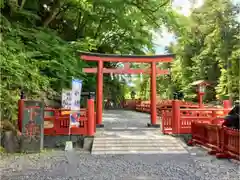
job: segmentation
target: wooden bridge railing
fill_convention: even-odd
[[[96,114],[94,111],[94,100],[90,99],[89,98],[87,108],[83,109],[80,110],[80,118],[78,119],[79,123],[78,127],[73,127],[69,128],[70,122],[70,113],[71,113],[70,109],[57,109],[48,107],[44,108],[44,135],[49,135],[53,136],[58,135],[79,135],[92,136],[95,134],[96,130]],[[20,132],[22,128],[23,127],[21,127],[24,116],[24,112],[28,112],[29,110],[30,109],[35,107],[26,107],[22,105],[24,103],[19,103],[18,112],[19,110],[19,117],[18,124]],[[22,101],[26,101],[24,100],[19,100]]]
[[[235,159],[240,160],[240,144],[239,140],[240,136],[240,131],[238,130],[225,127],[222,127],[221,125],[205,123],[196,122],[192,122],[191,126],[191,130],[192,138],[188,143],[188,145],[194,145],[198,144],[208,148],[210,148],[209,154],[216,155],[217,158],[231,158]]]
[[[199,109],[198,105],[188,102],[176,100],[169,100],[167,101],[162,101],[158,103],[157,109],[158,115],[162,120],[162,130],[164,134],[190,134],[191,132],[191,122],[195,121],[208,123],[215,119],[217,117],[221,117],[227,115],[227,113],[232,109],[228,108],[224,108],[206,107],[202,109]],[[148,102],[143,102],[136,105],[136,110],[142,112],[150,113],[150,103]]]
[[[164,134],[190,134],[191,132],[191,123],[193,122],[212,123],[217,117],[221,117],[227,115],[227,114],[231,109],[210,108],[202,109],[181,109],[177,106],[173,107],[175,108],[169,109],[162,109],[162,130]]]
[[[44,131],[44,135],[69,135],[69,133],[72,135],[82,135],[93,136],[96,131],[96,114],[94,111],[94,104],[93,100],[88,100],[88,107],[80,110],[79,126],[77,127],[71,127],[69,130],[70,120],[70,116],[71,110],[69,109],[61,109],[45,108],[45,114],[49,114],[49,112],[52,112],[52,116],[46,115],[44,117],[44,125],[45,123]]]
[[[50,108],[46,108],[45,111],[45,113],[51,112],[54,114],[51,116],[44,116],[44,135],[68,135],[69,133],[72,135],[87,135],[88,133],[88,114],[87,109],[84,109],[80,111],[79,127],[71,127],[69,130],[70,118],[70,110],[65,109],[65,110],[56,109]],[[63,112],[68,112],[65,114],[61,113]]]

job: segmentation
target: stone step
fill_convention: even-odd
[[[92,149],[92,154],[183,154],[188,153],[187,151],[181,144],[177,139],[171,137],[165,136],[166,137],[160,136],[160,138],[148,139],[149,138],[142,139],[130,138],[100,137],[95,137]]]
[[[160,151],[158,150],[163,151],[175,151],[173,150],[180,151],[185,150],[184,148],[180,147],[177,148],[173,147],[152,147],[148,146],[150,147],[98,147],[94,149],[97,150],[101,151],[108,150],[112,150],[112,151],[116,150],[116,151],[120,150],[124,150],[131,151],[129,150],[140,151],[155,151],[153,150]]]
[[[105,128],[105,130],[107,130],[112,131],[110,130],[115,131],[113,130],[117,131],[120,130],[118,131],[129,130],[133,130],[148,131],[154,131],[159,132],[159,129],[155,130],[157,129],[151,129],[148,127],[139,127],[141,128],[137,127],[114,127],[110,128]]]
[[[132,145],[125,146],[121,145],[117,146],[111,146],[107,145],[109,146],[94,146],[93,149],[98,150],[103,150],[107,149],[105,150],[109,149],[113,150],[117,149],[115,150],[124,149],[136,149],[140,150],[140,149],[144,150],[147,149],[151,150],[149,149],[157,150],[164,149],[173,150],[177,150],[186,149],[181,146],[161,146],[163,147],[159,146],[130,146]]]
[[[105,144],[100,143],[98,144],[94,143],[94,147],[152,147],[156,148],[159,147],[182,147],[182,145],[176,144],[164,144],[160,143],[160,144],[140,143],[103,143]]]
[[[178,142],[179,140],[163,139],[129,139],[131,138],[127,139],[126,138],[122,139],[108,139],[100,138],[102,139],[98,138],[100,139],[95,139],[95,141],[102,142],[106,141],[111,142],[127,142],[125,141],[140,142],[144,141],[147,142]]]
[[[92,151],[91,155],[117,155],[132,154],[188,154],[188,152],[186,151],[163,151],[159,150],[157,151],[158,150],[152,151],[133,151],[135,150],[129,151],[131,150],[126,151],[120,150],[122,151],[110,150],[112,151],[107,151],[103,150],[105,151]]]
[[[168,140],[173,141],[177,141],[179,140],[173,137],[162,136],[158,136],[150,138],[146,137],[145,138],[141,137],[136,137],[132,136],[126,137],[121,137],[113,136],[115,137],[103,136],[98,136],[100,137],[95,137],[94,139],[99,141],[103,140],[107,140],[111,141],[112,140],[117,141],[117,140],[121,141],[128,140],[142,140],[140,141],[144,140],[159,141],[164,141]]]
[[[94,145],[99,146],[119,146],[123,145],[136,146],[140,145],[138,146],[182,146],[176,141],[177,142],[172,142],[156,141],[106,141],[108,140],[104,141],[95,141],[94,139]]]
[[[158,141],[142,140],[116,140],[118,141],[110,140],[94,140],[94,143],[97,144],[142,144],[151,145],[151,144],[155,145],[159,144],[164,145],[164,144],[169,145],[180,144],[179,142],[181,141]]]

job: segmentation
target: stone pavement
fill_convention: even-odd
[[[150,116],[147,114],[128,111],[112,111],[106,111],[103,116],[104,129],[98,129],[97,135],[95,136],[92,149],[92,154],[155,154],[188,154],[187,150],[183,146],[179,139],[169,136],[161,134],[160,128],[151,128],[145,127],[150,120]]]
[[[190,153],[178,154],[112,154],[96,155],[85,152],[76,151],[70,152],[65,152],[61,150],[47,151],[40,154],[24,154],[4,155],[0,157],[0,179],[3,180],[136,180],[140,179],[145,180],[226,180],[239,180],[240,174],[239,164],[230,161],[226,159],[221,160],[217,159],[213,156],[209,156],[205,150],[196,147],[192,148],[184,147]],[[109,111],[104,115],[105,119],[105,129],[101,131],[98,131],[98,137],[108,136],[109,138],[113,138],[116,134],[120,134],[124,135],[123,131],[137,135],[142,135],[146,132],[144,127],[149,120],[149,115],[141,113],[126,111]],[[156,134],[159,129],[152,129],[152,135]],[[133,127],[142,128],[137,133]],[[125,118],[126,117],[134,117],[129,120]],[[130,128],[123,130],[120,128],[126,128]],[[115,129],[113,128],[118,128],[120,132]],[[114,134],[113,130],[118,133]]]

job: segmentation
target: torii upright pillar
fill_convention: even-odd
[[[149,122],[148,127],[160,127],[160,124],[157,124],[157,114],[156,97],[157,96],[156,89],[156,62],[151,62],[151,125]]]
[[[160,127],[160,126],[157,122],[157,118],[156,95],[156,79],[157,75],[169,74],[168,70],[157,69],[156,64],[158,62],[167,63],[172,62],[174,56],[170,54],[166,55],[145,56],[117,55],[101,54],[95,53],[81,52],[81,59],[88,61],[98,61],[98,68],[85,68],[84,67],[83,72],[88,73],[97,73],[97,110],[96,116],[97,114],[96,121],[97,127],[105,127],[102,123],[103,99],[103,73],[126,74],[150,74],[151,78],[151,123],[148,123],[148,127]],[[149,69],[132,69],[128,67],[125,67],[121,69],[117,69],[105,68],[103,66],[104,61],[109,62],[120,62],[127,63],[131,62],[142,63],[151,63],[151,68]]]
[[[103,100],[103,62],[104,61],[100,60],[98,62],[97,80],[97,105],[96,122],[96,126],[99,127],[104,127],[104,125],[102,123],[102,116],[103,104],[102,106]]]

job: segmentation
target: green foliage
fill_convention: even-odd
[[[17,116],[17,102],[21,90],[24,91],[28,99],[58,99],[62,88],[70,88],[70,85],[72,77],[84,79],[83,91],[95,91],[96,87],[96,80],[95,75],[87,75],[82,73],[82,67],[95,67],[96,63],[92,62],[88,63],[81,61],[77,52],[79,51],[88,51],[101,53],[126,54],[144,54],[144,49],[153,52],[152,34],[151,31],[158,28],[163,24],[174,21],[172,11],[169,7],[169,1],[163,0],[136,1],[122,0],[117,0],[111,1],[107,0],[95,1],[63,0],[65,1],[57,0],[50,1],[44,0],[2,0],[0,2],[1,14],[1,32],[0,36],[1,46],[1,84],[0,88],[1,94],[0,104],[1,108],[1,119],[9,119],[16,120]],[[112,80],[107,76],[104,80],[104,88],[106,96],[110,93],[118,102],[127,91],[126,82],[120,82],[116,79]],[[111,63],[104,66],[116,67],[116,63]]]
[[[22,90],[28,98],[39,99],[43,99],[46,97],[51,97],[57,93],[61,92],[61,89],[70,87],[71,78],[74,77],[83,79],[83,76],[81,72],[81,67],[85,64],[75,55],[76,51],[69,44],[58,37],[53,32],[39,28],[24,28],[22,24],[14,23],[10,24],[7,20],[2,27],[2,36],[1,61],[1,107],[3,118],[9,119],[13,114],[16,115],[17,101],[19,99],[20,91]]]
[[[220,97],[228,95],[233,99],[239,99],[239,78],[240,80],[239,71],[239,52],[240,48],[239,43],[239,27],[240,23],[236,20],[237,14],[239,14],[237,6],[234,6],[230,0],[206,0],[203,6],[193,11],[193,12],[189,18],[189,25],[185,26],[185,33],[179,33],[177,44],[171,47],[172,52],[176,53],[176,58],[172,66],[173,79],[177,87],[185,92],[188,98],[194,97],[195,91],[190,85],[193,81],[202,79],[210,82],[211,86],[209,87],[205,98],[209,100],[214,100],[218,96]]]
[[[240,48],[239,43],[239,22],[235,21],[238,11],[238,7],[233,5],[230,0],[206,0],[203,6],[195,10],[190,17],[184,17],[179,15],[171,9],[169,0],[150,0],[146,1],[132,0],[100,0],[96,1],[64,0],[55,0],[51,1],[43,0],[0,0],[0,14],[1,24],[0,40],[1,44],[0,54],[1,64],[0,103],[1,119],[17,120],[17,100],[19,99],[20,91],[24,91],[28,99],[60,99],[61,88],[70,88],[72,77],[83,79],[83,91],[96,91],[96,76],[82,73],[82,67],[96,67],[96,62],[84,62],[79,58],[78,51],[86,51],[102,53],[123,54],[144,54],[145,51],[154,53],[152,31],[157,30],[164,25],[177,36],[177,44],[168,47],[168,52],[177,54],[173,64],[158,64],[163,68],[171,68],[171,74],[157,77],[157,93],[162,98],[172,98],[173,91],[183,91],[188,99],[196,98],[195,90],[190,84],[194,81],[201,79],[208,80],[212,85],[207,91],[206,99],[213,100],[217,96],[229,96],[234,99],[239,99],[239,83],[240,78],[239,67]],[[109,76],[104,76],[104,95],[117,102],[134,89],[139,97],[149,100],[150,94],[150,77],[144,74],[142,82],[139,77],[134,81],[137,87],[132,89],[127,86],[129,77],[125,75],[119,75],[113,79]],[[119,67],[120,63],[106,63],[104,67]],[[148,64],[132,64],[133,67],[149,68]],[[118,81],[120,76],[124,81]]]
[[[5,150],[1,145],[0,148],[0,154],[5,152]]]
[[[170,53],[174,53],[176,56],[173,63],[171,65],[171,76],[159,76],[157,79],[157,93],[162,98],[172,98],[173,91],[183,91],[187,100],[196,100],[196,89],[192,87],[191,83],[198,80],[205,80],[210,82],[211,86],[207,88],[205,99],[209,101],[215,100],[217,97],[222,98],[229,95],[234,100],[239,99],[240,91],[240,47],[239,43],[240,31],[240,23],[236,19],[239,14],[239,9],[238,5],[233,5],[230,0],[206,0],[203,6],[193,11],[189,18],[172,12],[173,19],[167,25],[168,28],[174,32],[177,38],[177,43],[171,45],[166,49]],[[143,80],[141,83],[139,77],[137,80],[138,88],[143,99],[150,99],[150,78],[145,75]],[[161,65],[162,68],[169,68],[169,65]]]

